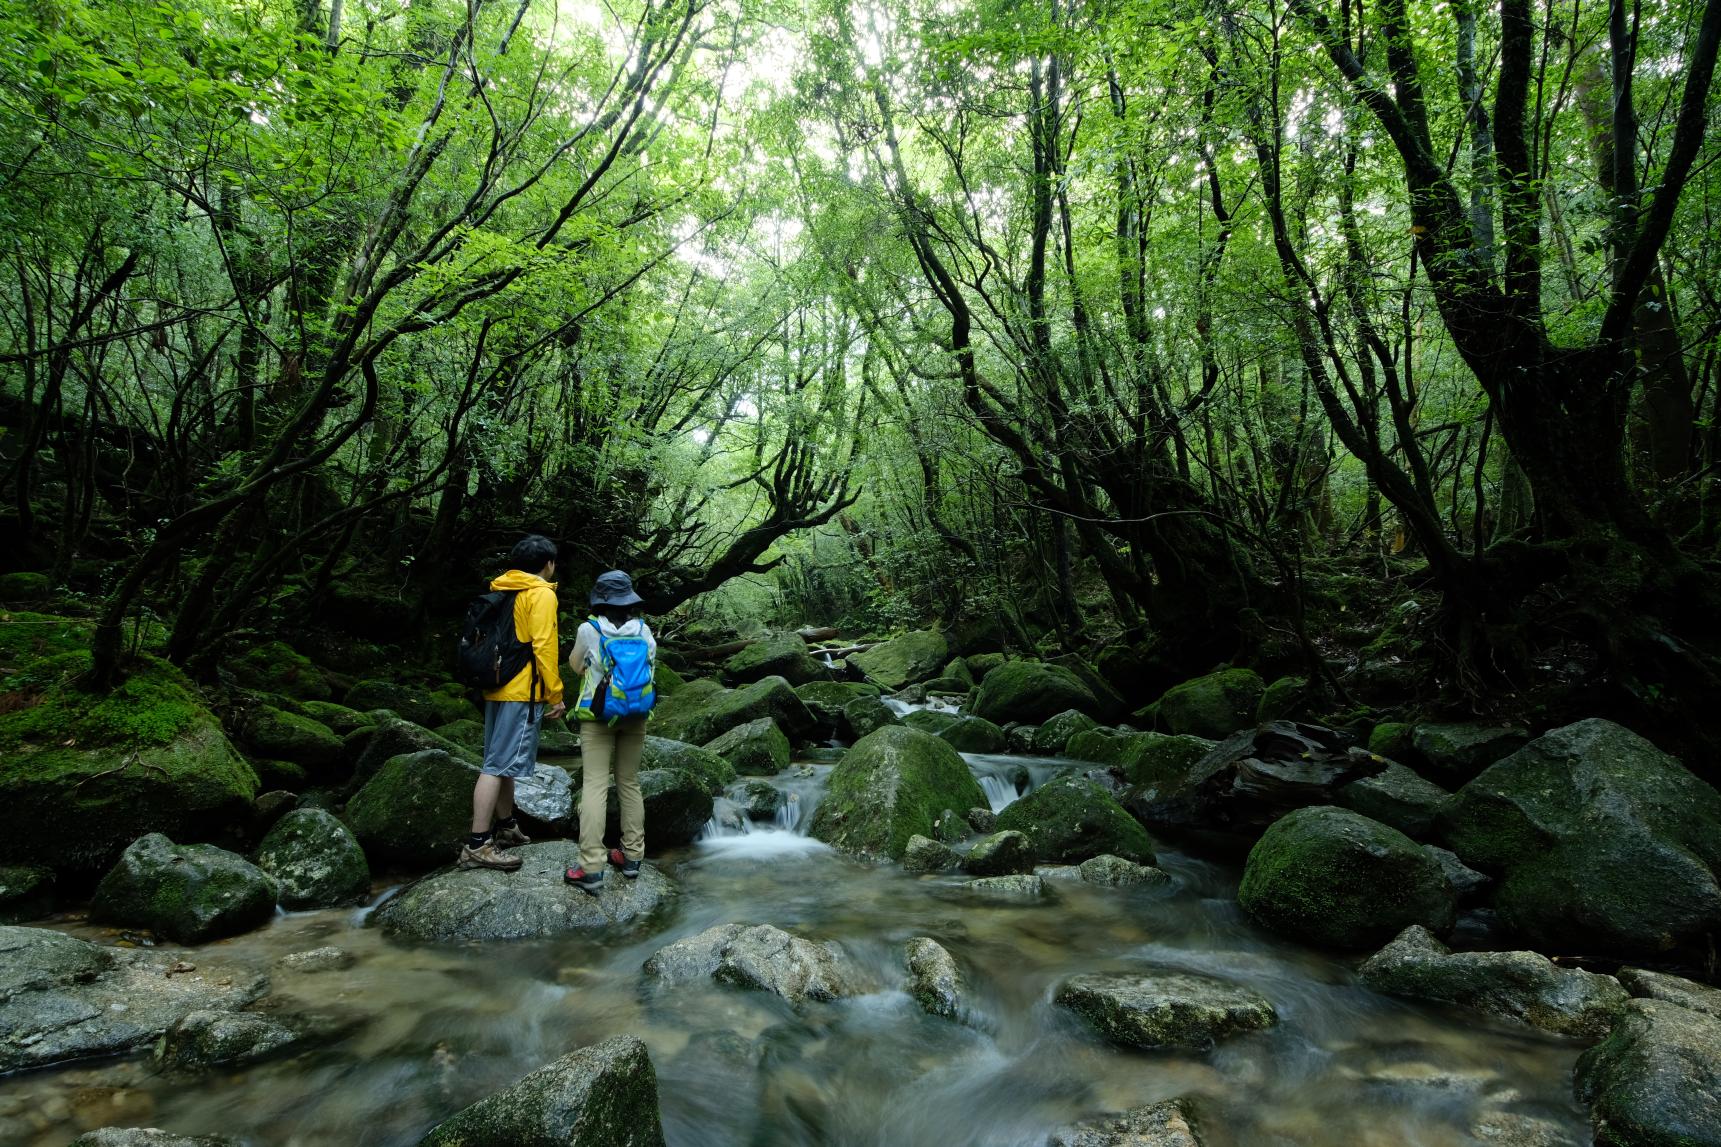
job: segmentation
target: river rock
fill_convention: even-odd
[[[1042,878],[1035,874],[1014,874],[970,879],[962,885],[968,893],[987,898],[1010,900],[1043,898],[1049,894]]]
[[[665,769],[653,769],[640,772],[638,779],[643,799],[648,847],[652,852],[693,842],[712,816],[715,801],[696,775]],[[612,784],[606,806],[606,839],[620,839],[619,801]]]
[[[242,857],[211,845],[176,845],[162,834],[151,834],[136,841],[97,886],[91,905],[92,919],[128,926],[148,928],[159,936],[185,944],[195,944],[241,933],[261,925],[274,915],[278,888],[275,879]]]
[[[1076,1013],[1110,1041],[1132,1048],[1207,1048],[1234,1034],[1270,1027],[1277,1023],[1277,1013],[1265,997],[1245,986],[1199,974],[1169,970],[1128,973],[1099,973],[1076,976],[1062,984],[1054,998],[1056,1003]]]
[[[217,1066],[237,1066],[260,1062],[299,1042],[299,1035],[290,1028],[264,1016],[253,1013],[200,1010],[189,1013],[168,1029],[155,1051],[156,1063],[171,1070],[195,1071]]]
[[[1034,753],[1034,739],[1039,727],[1028,725],[1013,725],[1005,726],[1006,752],[1021,755],[1029,755]]]
[[[1635,999],[1628,1003],[1606,1039],[1580,1056],[1574,1075],[1575,1097],[1590,1105],[1596,1147],[1721,1147],[1721,1020],[1660,1000]]]
[[[396,716],[384,716],[366,733],[361,730],[349,737],[353,744],[362,744],[352,763],[354,787],[364,786],[390,759],[429,750],[440,750],[452,758],[477,768],[481,763],[481,754],[428,729]]]
[[[871,681],[888,691],[897,691],[909,685],[934,677],[951,656],[945,636],[934,631],[919,631],[905,634],[874,646],[870,649],[849,656],[848,661]]]
[[[937,735],[959,723],[963,718],[957,713],[935,709],[918,709],[905,714],[901,720],[904,725],[930,734]]]
[[[276,961],[275,967],[282,971],[300,974],[312,974],[349,969],[356,964],[356,957],[350,952],[337,946],[330,945],[283,956]]]
[[[746,818],[755,821],[773,821],[785,798],[785,794],[766,781],[754,780],[745,783],[740,789],[735,798]]]
[[[1167,690],[1157,702],[1157,718],[1172,734],[1186,734],[1218,740],[1256,724],[1255,716],[1265,690],[1264,682],[1252,669],[1222,670],[1184,682]]]
[[[1619,981],[1632,996],[1663,1001],[1721,1019],[1721,990],[1670,974],[1629,967],[1620,969],[1617,975]]]
[[[1721,931],[1721,794],[1644,739],[1614,723],[1594,718],[1548,732],[1488,769],[1460,790],[1442,821],[1446,844],[1470,866],[1501,877],[1494,903],[1506,925],[1536,947],[1627,954],[1661,952]]]
[[[935,873],[957,868],[961,862],[961,856],[947,845],[924,835],[917,834],[911,836],[905,847],[902,862],[904,870],[911,873]]]
[[[1336,803],[1394,828],[1416,839],[1428,839],[1437,817],[1453,799],[1450,792],[1424,779],[1406,766],[1391,761],[1382,772],[1350,783],[1339,789],[1334,798]]]
[[[370,877],[367,860],[354,835],[333,815],[321,809],[303,807],[283,816],[258,846],[255,856],[257,865],[279,883],[279,903],[290,911],[335,906],[360,901],[369,893]]]
[[[963,871],[975,876],[993,876],[1032,873],[1035,863],[1034,851],[1027,837],[1019,831],[999,831],[980,839],[960,861]]]
[[[1216,746],[1217,742],[1201,737],[1150,732],[1128,732],[1106,728],[1095,728],[1072,735],[1064,747],[1063,755],[1117,769],[1134,785],[1176,785],[1186,780],[1205,756]]]
[[[454,859],[457,847],[470,828],[472,792],[479,775],[476,765],[440,749],[429,749],[389,758],[349,801],[345,817],[368,856],[374,859],[424,867]]]
[[[762,717],[731,729],[705,745],[705,749],[722,757],[731,764],[738,775],[774,776],[788,767],[791,755],[789,741],[770,717]]]
[[[967,810],[963,815],[970,828],[976,833],[989,834],[996,831],[996,824],[997,814],[987,807],[975,807]]]
[[[342,757],[342,740],[328,727],[308,717],[263,704],[250,711],[242,723],[241,741],[257,756],[288,761],[312,770],[327,770],[338,764]]]
[[[1494,883],[1490,877],[1467,866],[1452,852],[1434,845],[1424,845],[1423,850],[1437,861],[1458,898],[1460,905],[1480,899]]]
[[[676,885],[653,864],[643,866],[639,877],[630,881],[611,872],[597,897],[567,887],[562,877],[567,868],[580,866],[578,844],[570,840],[529,844],[510,851],[522,860],[522,868],[512,873],[483,869],[443,869],[411,884],[372,913],[371,920],[389,937],[432,942],[529,939],[636,929],[646,924],[677,895]]]
[[[1073,736],[1097,728],[1097,723],[1091,716],[1077,709],[1069,709],[1048,718],[1033,732],[1029,747],[1033,752],[1050,756],[1064,756],[1066,746]]]
[[[1455,922],[1457,897],[1438,862],[1402,833],[1350,811],[1329,806],[1317,806],[1294,811],[1271,826],[1249,853],[1239,894],[1240,905],[1264,927],[1306,942],[1336,948],[1361,948],[1385,942],[1413,924],[1421,924],[1443,936]]]
[[[1174,1099],[1147,1106],[1135,1108],[1122,1114],[1080,1124],[1054,1133],[1047,1147],[1203,1147],[1189,1100]]]
[[[1557,966],[1535,952],[1451,952],[1424,928],[1414,924],[1360,967],[1361,978],[1370,988],[1388,994],[1446,1004],[1518,1021],[1549,1032],[1593,1041],[1604,1036],[1629,997],[1615,978]]]
[[[538,762],[531,776],[515,779],[514,800],[516,811],[531,820],[558,830],[564,830],[572,824],[574,813],[573,775],[565,768]]]
[[[83,1134],[71,1141],[68,1147],[240,1147],[240,1141],[222,1136],[196,1136],[184,1135],[156,1128],[130,1128],[104,1127]]]
[[[449,683],[434,688],[421,685],[403,685],[379,679],[369,679],[357,682],[348,689],[343,701],[348,708],[363,712],[375,710],[389,710],[408,721],[428,729],[433,729],[451,722],[473,717],[476,709],[460,686]]]
[[[247,968],[199,954],[195,968],[184,972],[180,953],[103,947],[48,929],[0,926],[0,1072],[41,1067],[73,1059],[124,1053],[149,1045],[186,1014],[202,1009],[237,1010],[261,997],[268,990],[268,978]]]
[[[794,631],[772,630],[734,654],[723,665],[724,680],[731,685],[749,684],[771,676],[781,677],[794,686],[829,678],[829,670],[810,654],[806,641]]]
[[[41,866],[6,865],[0,867],[0,924],[16,924],[49,913],[53,902],[54,872]]]
[[[978,717],[962,716],[936,734],[962,753],[993,754],[1002,752],[1006,746],[1006,735],[1000,727],[992,722]]]
[[[662,1147],[664,1140],[659,1104],[656,1071],[644,1045],[636,1036],[619,1036],[565,1055],[438,1124],[419,1144],[426,1147]]]
[[[644,740],[641,761],[641,771],[664,769],[689,773],[699,778],[709,794],[717,795],[737,779],[736,767],[719,754],[709,749],[661,737],[648,735]]]
[[[1037,860],[1042,863],[1076,863],[1106,853],[1144,864],[1153,864],[1156,858],[1151,840],[1145,831],[1100,784],[1086,778],[1062,775],[1049,781],[1007,806],[998,816],[998,829],[1020,831],[1027,836]]]
[[[241,684],[249,689],[286,696],[302,702],[326,703],[333,694],[328,679],[316,665],[284,642],[275,641],[256,646],[239,655],[224,659],[223,664]]]
[[[1094,715],[1101,712],[1102,705],[1084,682],[1068,668],[1032,661],[1011,661],[995,668],[982,679],[973,707],[974,714],[1000,724],[1011,721],[1027,724],[1043,724],[1052,717],[1071,709]]]
[[[860,994],[862,975],[838,944],[806,940],[769,925],[752,926],[733,924],[719,926],[663,948],[647,960],[643,968],[647,976],[669,985],[705,978],[740,987],[769,992],[796,1004],[810,1000],[827,1001]]]
[[[929,937],[914,937],[908,941],[905,954],[909,979],[908,992],[920,1008],[928,1014],[950,1019],[958,1019],[963,1011],[962,997],[964,990],[963,977],[953,957],[945,948]]]
[[[1113,855],[1103,854],[1086,860],[1077,866],[1082,882],[1103,887],[1118,887],[1148,885],[1155,886],[1168,886],[1172,881],[1171,875],[1158,868],[1144,865]]]
[[[1560,1124],[1518,1112],[1495,1110],[1481,1112],[1470,1126],[1470,1135],[1482,1144],[1500,1147],[1580,1147],[1579,1143]]]
[[[1528,731],[1519,726],[1469,722],[1465,723],[1430,723],[1416,726],[1410,739],[1413,750],[1436,775],[1456,784],[1468,781],[1488,767],[1522,748],[1530,739]]]
[[[659,702],[653,721],[654,731],[659,736],[696,745],[705,745],[731,729],[763,717],[772,717],[781,731],[793,742],[805,736],[817,727],[818,722],[785,678],[769,676],[748,686],[728,690],[714,687],[695,688],[693,683]]]
[[[905,726],[888,726],[858,741],[830,774],[828,792],[819,804],[809,834],[854,856],[902,858],[912,835],[935,835],[934,825],[944,809],[987,804],[984,793],[955,749],[937,737]]]
[[[843,708],[843,719],[855,741],[861,740],[880,729],[902,723],[900,718],[879,697],[857,697]]]

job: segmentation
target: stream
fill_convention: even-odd
[[[1486,1136],[1519,1114],[1554,1123],[1580,1144],[1590,1133],[1568,1083],[1578,1047],[1531,1031],[1385,998],[1355,984],[1349,965],[1275,938],[1250,924],[1235,904],[1237,870],[1162,848],[1159,864],[1175,878],[1167,888],[1104,888],[1059,881],[1046,901],[1015,904],[970,899],[959,875],[912,876],[893,865],[863,866],[804,836],[832,765],[800,765],[770,781],[789,797],[776,821],[751,824],[720,811],[699,841],[656,858],[683,891],[664,928],[643,936],[436,948],[395,945],[364,925],[369,908],[278,915],[271,926],[211,947],[225,959],[271,964],[282,955],[335,943],[358,958],[353,969],[309,974],[276,971],[268,1008],[326,1016],[345,1033],[302,1056],[196,1079],[159,1074],[145,1058],[95,1062],[0,1078],[0,1120],[37,1129],[6,1147],[64,1147],[80,1130],[109,1123],[238,1136],[257,1147],[412,1146],[433,1123],[568,1051],[625,1032],[644,1039],[656,1064],[666,1136],[671,1146],[1042,1147],[1050,1133],[1074,1121],[1182,1095],[1201,1095],[1220,1130],[1209,1144],[1432,1147],[1549,1141]],[[1205,1052],[1131,1053],[1108,1048],[1050,1000],[1056,985],[1072,974],[1148,964],[1207,972],[1254,986],[1276,1005],[1282,1022]],[[725,922],[768,923],[842,945],[871,977],[873,990],[857,998],[795,1009],[772,995],[705,984],[648,992],[639,965],[665,944]],[[922,934],[948,947],[967,970],[977,1011],[967,1026],[923,1015],[904,991],[903,943]],[[966,758],[996,810],[1077,762],[978,754]],[[112,942],[113,932],[66,922],[65,931]]]

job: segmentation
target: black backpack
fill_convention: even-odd
[[[530,663],[535,668],[532,644],[517,639],[514,621],[514,603],[519,591],[496,591],[476,597],[469,606],[460,633],[457,658],[456,678],[464,685],[485,690],[500,689]],[[535,673],[531,694],[538,693]]]

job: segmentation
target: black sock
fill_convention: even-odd
[[[516,827],[516,819],[515,815],[511,814],[509,816],[495,820],[492,831],[507,829],[512,829]]]
[[[468,847],[475,850],[481,847],[492,839],[492,832],[482,832],[480,833],[470,833],[468,839]]]

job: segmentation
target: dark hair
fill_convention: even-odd
[[[544,536],[533,534],[522,538],[513,546],[509,558],[510,568],[532,573],[536,573],[558,557],[558,550],[554,542]]]
[[[610,604],[599,604],[592,607],[594,613],[608,620],[613,624],[620,625],[640,615],[638,606],[621,606]]]

